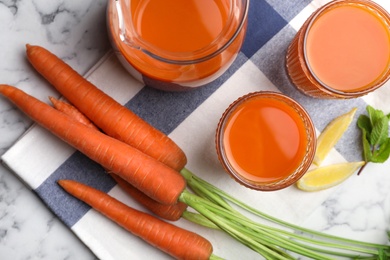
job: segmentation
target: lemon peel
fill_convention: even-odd
[[[319,167],[308,171],[302,178],[298,180],[296,184],[299,189],[306,191],[316,191],[323,190],[328,188],[333,187],[341,183],[351,176],[355,172],[366,163],[363,161],[356,161],[358,162],[353,162],[339,163],[326,166]]]
[[[339,116],[331,121],[325,128],[322,132],[317,139],[317,146],[315,155],[313,160],[313,164],[319,166],[331,150],[336,144],[350,125],[357,110],[357,108],[353,108],[348,112],[344,114]]]

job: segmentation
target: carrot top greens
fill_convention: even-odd
[[[240,242],[262,255],[267,259],[295,259],[292,253],[308,257],[311,259],[332,259],[336,256],[352,259],[390,259],[390,246],[380,244],[364,242],[340,237],[308,229],[285,222],[253,208],[238,200],[192,173],[187,168],[181,171],[187,182],[187,186],[197,194],[197,196],[187,191],[183,192],[180,198],[181,201],[186,203],[208,219],[221,229]],[[253,214],[261,219],[262,223],[250,219],[241,213],[242,210]]]

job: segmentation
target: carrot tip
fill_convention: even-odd
[[[30,55],[35,51],[33,50],[36,50],[38,46],[29,44],[27,42],[26,46],[25,44],[26,52],[29,56]]]
[[[56,103],[54,102],[59,101],[57,99],[52,96],[48,96],[48,98],[51,102],[52,103]]]
[[[4,84],[0,84],[0,91],[3,95],[7,95],[7,93],[9,93],[15,90],[16,88],[10,85]]]
[[[57,180],[57,184],[61,186],[62,188],[66,188],[64,187],[71,182],[70,180],[60,179],[62,180]]]

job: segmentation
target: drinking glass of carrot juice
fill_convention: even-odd
[[[287,71],[291,80],[296,87],[307,95],[320,98],[353,98],[362,96],[380,87],[389,79],[390,73],[390,16],[387,11],[373,1],[359,0],[336,0],[325,5],[314,12],[307,20],[298,32],[288,49],[286,59]]]
[[[159,89],[169,91],[187,90],[202,86],[218,78],[232,64],[240,50],[246,34],[249,0],[163,0],[109,0],[107,11],[107,23],[110,40],[114,50],[122,64],[134,77],[149,86]]]
[[[294,184],[308,169],[312,163],[316,147],[316,134],[311,118],[302,106],[294,100],[283,94],[275,92],[263,91],[248,94],[239,98],[228,107],[220,119],[216,132],[216,147],[219,160],[227,173],[240,184],[252,189],[266,191],[278,190]]]

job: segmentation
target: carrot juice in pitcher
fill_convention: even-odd
[[[180,0],[110,0],[107,13],[108,29],[113,48],[124,66],[132,75],[149,86],[164,90],[184,90],[205,85],[218,77],[231,65],[241,48],[245,35],[247,19],[248,0],[188,0],[184,1]]]

